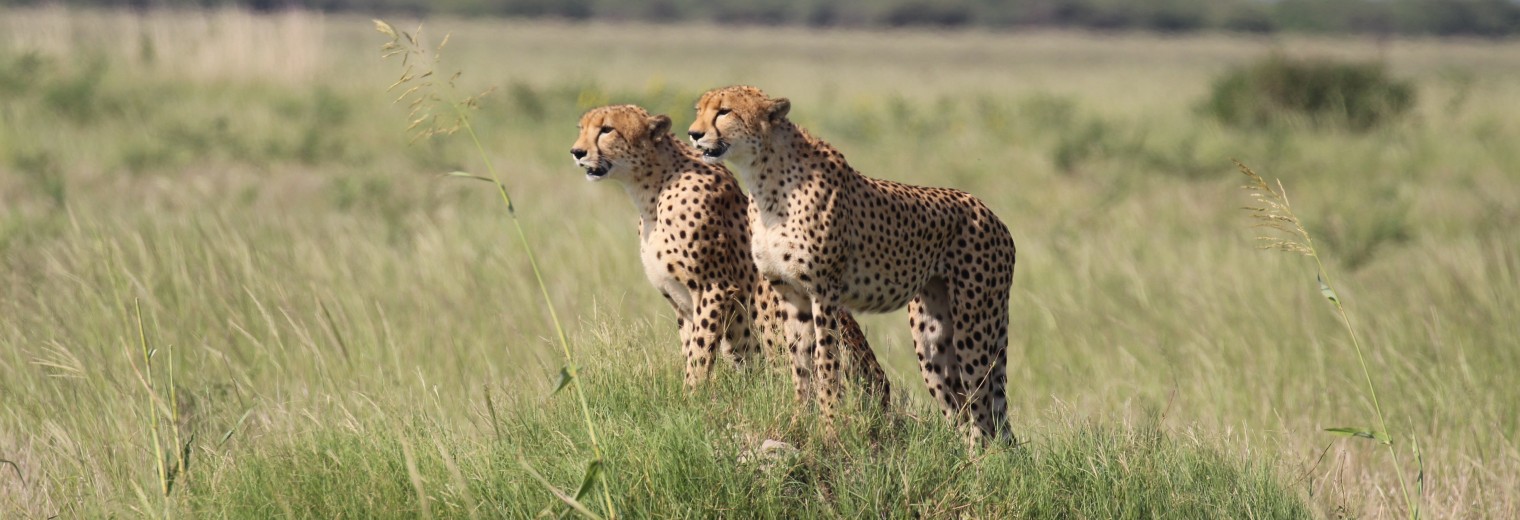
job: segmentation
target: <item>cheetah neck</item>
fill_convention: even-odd
[[[825,143],[814,138],[803,129],[788,121],[772,128],[769,139],[753,157],[734,165],[734,171],[741,178],[764,222],[771,223],[783,221],[793,214],[793,205],[803,203],[796,198],[803,196],[804,187],[819,185],[827,176],[840,174],[829,169],[816,167],[809,159],[821,153],[831,153],[832,149]]]
[[[640,236],[647,235],[648,228],[658,222],[660,195],[675,184],[684,173],[702,164],[696,153],[685,149],[671,135],[653,144],[653,149],[648,156],[646,169],[637,172],[622,184],[640,215]]]

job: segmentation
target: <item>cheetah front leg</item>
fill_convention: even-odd
[[[743,367],[748,361],[749,357],[759,350],[759,338],[756,336],[750,299],[744,296],[754,294],[753,282],[734,287],[722,288],[715,292],[723,296],[720,305],[724,319],[722,328],[723,336],[720,348],[724,356],[734,363],[736,367]]]
[[[685,377],[686,387],[690,390],[694,390],[709,378],[715,352],[718,347],[721,310],[707,294],[697,294],[693,314],[683,320],[682,339],[682,349],[685,360]]]
[[[766,359],[788,360],[790,355],[786,323],[790,317],[783,303],[778,291],[772,284],[780,284],[762,278],[756,282],[751,311],[752,327],[759,338],[758,342]]]
[[[774,283],[773,287],[780,296],[778,314],[784,317],[784,328],[785,342],[790,353],[796,401],[798,405],[804,407],[812,402],[812,375],[814,370],[815,330],[811,300],[806,294],[794,287],[783,283]]]
[[[817,378],[817,398],[828,434],[832,437],[834,433],[838,406],[843,388],[840,369],[841,358],[839,349],[840,333],[840,324],[838,316],[842,308],[834,297],[832,292],[827,290],[818,290],[813,294],[812,311],[815,328],[816,347],[813,353],[813,363]]]
[[[691,352],[691,331],[692,325],[690,316],[678,315],[677,321],[681,348],[681,355],[684,360],[683,365],[684,381],[685,387],[689,390],[695,389],[698,381],[694,376],[691,364],[693,355]]]
[[[884,371],[880,365],[864,333],[852,315],[846,311],[842,311],[837,314],[841,345],[850,361],[849,369],[852,377],[867,393],[875,396],[882,410],[890,409],[890,386]]]

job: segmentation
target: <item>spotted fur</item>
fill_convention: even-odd
[[[689,134],[708,162],[726,162],[752,193],[752,255],[762,277],[776,281],[790,317],[788,328],[798,339],[791,349],[797,400],[807,401],[814,388],[826,421],[832,423],[838,394],[837,311],[886,312],[906,306],[924,381],[946,416],[973,440],[1009,436],[1006,421],[1006,379],[1008,306],[1015,259],[1015,243],[1005,225],[976,197],[958,190],[921,187],[865,177],[852,168],[838,150],[788,120],[789,100],[773,99],[754,87],[736,86],[707,91],[699,100]]]
[[[571,152],[590,180],[615,179],[625,188],[639,212],[640,255],[648,281],[671,303],[678,316],[687,388],[694,388],[708,377],[716,350],[739,364],[756,351],[762,339],[774,351],[782,350],[780,299],[769,283],[762,283],[751,259],[748,215],[749,203],[732,174],[720,165],[706,164],[694,150],[670,134],[670,119],[630,104],[594,108],[581,117],[578,137]],[[856,348],[867,355],[854,358],[855,374],[886,403],[888,392],[886,380],[854,318],[842,310],[837,316]]]

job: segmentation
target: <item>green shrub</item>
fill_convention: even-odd
[[[102,113],[118,111],[119,103],[113,98],[101,92],[101,85],[108,68],[108,62],[104,57],[96,56],[86,61],[75,73],[65,76],[46,86],[42,96],[45,106],[56,113],[76,123],[89,123],[95,121]]]
[[[27,93],[38,81],[44,74],[51,63],[37,52],[33,51],[10,56],[0,56],[0,95],[9,97]]]
[[[67,200],[67,185],[65,181],[63,172],[55,155],[46,150],[20,151],[12,159],[12,166],[21,173],[37,191],[44,195],[57,207],[63,207]]]
[[[1396,119],[1414,104],[1415,93],[1411,83],[1390,77],[1379,63],[1353,63],[1324,59],[1297,59],[1274,55],[1251,65],[1232,70],[1214,82],[1211,95],[1203,108],[1205,112],[1228,124],[1247,126],[1275,124],[1305,120],[1316,125],[1338,126],[1358,130],[1366,130]]]

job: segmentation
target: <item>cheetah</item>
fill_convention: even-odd
[[[790,320],[787,326],[805,336],[792,346],[793,375],[798,401],[808,401],[817,377],[817,399],[826,424],[832,424],[839,391],[837,349],[838,309],[871,313],[891,312],[906,305],[922,376],[946,418],[963,431],[972,444],[995,438],[1012,441],[1006,418],[1006,382],[1008,307],[1015,262],[1015,242],[1005,225],[977,198],[959,190],[913,186],[864,176],[852,168],[840,152],[787,119],[791,102],[744,85],[711,90],[701,96],[688,134],[706,162],[728,164],[752,195],[752,255],[761,276],[776,282]]]
[[[670,133],[671,121],[667,115],[653,115],[635,105],[616,105],[591,109],[580,118],[578,138],[569,152],[591,181],[616,180],[624,187],[639,212],[640,255],[647,279],[677,311],[687,388],[693,389],[709,377],[715,350],[741,366],[761,342],[779,354],[784,348],[780,340],[783,318],[778,294],[759,278],[751,259],[748,214],[750,204],[733,175],[720,165],[706,164],[696,151]],[[886,405],[889,391],[886,379],[856,321],[843,310],[836,316],[854,348],[863,354],[852,359],[853,374]]]

